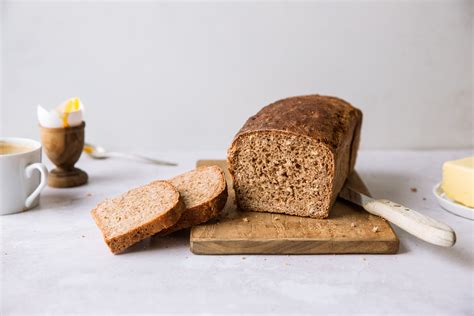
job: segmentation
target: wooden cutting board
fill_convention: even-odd
[[[398,252],[399,246],[399,241],[390,224],[382,218],[370,214],[360,207],[345,201],[338,199],[333,208],[328,219],[316,219],[286,215],[256,212],[246,212],[238,210],[235,205],[235,197],[231,178],[228,172],[226,162],[222,160],[200,160],[196,165],[219,165],[226,173],[229,195],[227,203],[221,215],[217,220],[193,227],[191,231],[190,242],[192,252],[196,254],[357,254],[394,254]],[[348,180],[353,188],[357,188],[362,193],[369,194],[368,190],[358,175],[354,173]]]

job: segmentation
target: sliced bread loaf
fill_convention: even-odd
[[[133,189],[117,197],[106,200],[95,207],[92,211],[92,216],[102,232],[105,242],[114,254],[120,253],[128,247],[177,223],[185,209],[184,202],[176,188],[170,183],[166,181],[154,181],[144,186]]]
[[[194,226],[205,222],[217,216],[224,207],[228,197],[226,181],[223,171],[217,166],[202,166],[168,180],[177,188],[183,198],[186,206],[186,210],[176,224],[167,229],[160,232],[160,236],[166,235],[176,231]]]
[[[343,100],[333,97],[313,95],[299,97],[293,97],[278,101],[265,107],[254,116],[249,119],[235,137],[228,151],[229,170],[233,178],[237,204],[241,209],[255,211],[280,213],[317,218],[326,218],[347,177],[353,170],[357,153],[362,116],[362,112]]]

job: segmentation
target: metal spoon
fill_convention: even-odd
[[[104,148],[100,146],[91,144],[86,142],[84,145],[83,151],[91,157],[95,159],[104,159],[112,157],[118,157],[138,160],[155,164],[167,166],[177,166],[177,163],[164,161],[155,159],[140,155],[136,154],[129,153],[115,152],[109,152]]]

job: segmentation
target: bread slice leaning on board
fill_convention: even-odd
[[[208,221],[213,218],[217,217],[225,206],[228,196],[226,180],[222,169],[217,166],[202,166],[173,178],[169,180],[178,190],[183,198],[186,206],[186,209],[177,223],[169,228],[164,230],[159,233],[160,236],[166,235],[179,230],[188,228]]]
[[[105,242],[113,253],[116,254],[121,252],[130,246],[167,228],[177,223],[185,209],[185,204],[178,191],[172,184],[167,181],[154,181],[144,186],[133,189],[117,197],[103,201],[94,208],[91,213],[94,220],[102,232]]]
[[[237,204],[242,210],[278,213],[319,218],[326,218],[340,191],[347,177],[353,170],[359,144],[362,116],[362,112],[345,101],[335,97],[316,95],[310,95],[283,99],[265,107],[254,116],[250,117],[235,137],[228,151],[229,170],[233,178]]]
[[[175,177],[167,181],[155,181],[143,186],[129,191],[115,198],[109,199],[97,205],[92,211],[92,216],[102,233],[106,243],[114,254],[120,253],[130,246],[146,238],[156,234],[163,236],[179,230],[191,227],[205,222],[219,215],[227,202],[227,186],[223,171],[217,166],[203,166]]]

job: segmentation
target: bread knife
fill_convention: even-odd
[[[454,230],[447,225],[402,205],[385,199],[374,199],[354,190],[347,186],[344,186],[339,195],[343,199],[361,206],[368,212],[381,217],[420,239],[432,244],[445,247],[450,247],[454,245],[456,241],[456,236]]]

